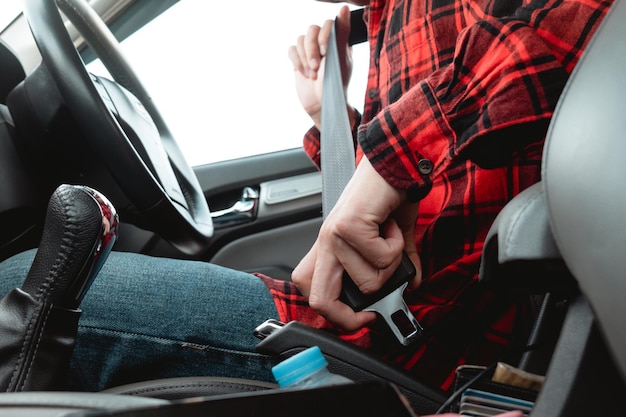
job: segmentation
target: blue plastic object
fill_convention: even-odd
[[[318,346],[313,346],[285,360],[272,368],[272,372],[280,387],[306,386],[309,387],[323,385],[331,385],[350,382],[350,380],[342,376],[330,373],[327,368],[328,363]]]

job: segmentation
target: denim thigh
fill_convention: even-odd
[[[271,381],[271,367],[275,364],[273,359],[257,353],[255,347],[258,341],[253,334],[254,327],[269,318],[279,318],[269,291],[261,280],[250,274],[221,267],[205,262],[160,258],[128,253],[113,252],[81,304],[83,311],[69,379],[71,389],[95,391],[122,384],[160,378],[187,376],[226,376]],[[10,289],[21,284],[31,264],[34,251],[29,251],[12,257],[0,264],[0,291],[6,292]]]

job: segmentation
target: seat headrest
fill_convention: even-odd
[[[561,97],[550,126],[544,151],[543,179],[553,233],[565,262],[577,280],[582,292],[590,302],[614,359],[621,369],[622,375],[626,376],[626,334],[622,320],[626,315],[626,189],[626,84],[624,80],[626,68],[626,2],[616,1],[595,34],[571,76]]]

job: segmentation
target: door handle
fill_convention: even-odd
[[[258,209],[259,197],[259,192],[251,187],[244,187],[242,191],[241,198],[228,208],[212,212],[211,213],[212,220],[215,228],[222,228],[252,221],[256,218]]]

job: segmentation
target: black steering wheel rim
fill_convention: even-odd
[[[53,79],[67,106],[91,146],[101,157],[118,186],[148,221],[151,229],[180,250],[188,254],[195,254],[205,249],[213,233],[213,227],[208,204],[196,177],[183,155],[149,95],[130,66],[119,51],[117,41],[97,14],[84,0],[25,0],[25,13],[35,40],[42,56],[43,63]],[[159,132],[161,143],[167,155],[169,166],[177,182],[185,204],[181,205],[168,194],[162,183],[150,169],[102,98],[72,41],[63,22],[59,8],[67,16],[99,57],[116,81],[134,94],[147,111]]]

